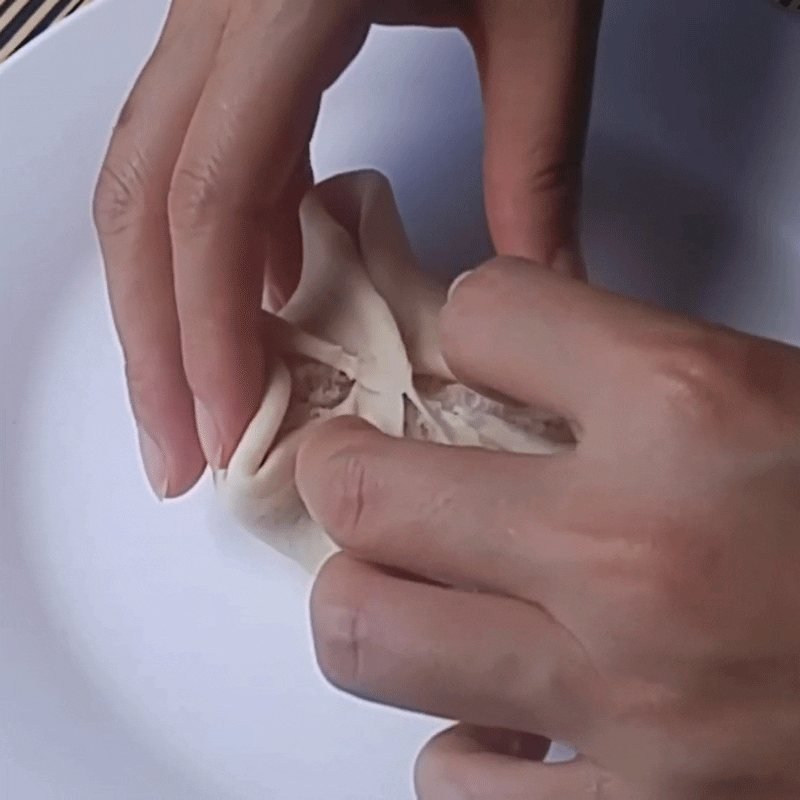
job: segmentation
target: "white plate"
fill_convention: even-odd
[[[306,615],[306,588],[300,573],[216,512],[207,482],[181,502],[157,506],[142,479],[88,211],[92,186],[111,122],[160,25],[166,0],[99,0],[0,67],[0,616],[0,795],[14,800],[120,798],[267,798],[277,800],[409,800],[411,758],[437,722],[354,702],[324,685],[312,661]],[[737,17],[726,16],[731,4],[608,0],[586,184],[586,240],[594,274],[603,284],[788,340],[800,342],[798,246],[800,239],[800,83],[797,79],[800,27],[792,17],[755,0],[741,4]],[[449,32],[375,31],[361,57],[326,99],[313,154],[318,176],[370,164],[390,174],[415,245],[426,262],[449,274],[488,252],[479,189],[480,107],[470,54],[459,37]]]

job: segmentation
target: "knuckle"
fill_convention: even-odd
[[[321,672],[328,681],[339,688],[350,688],[358,685],[360,657],[363,648],[362,617],[357,609],[327,609],[322,613],[326,619],[336,615],[336,622],[327,621],[323,623],[318,622],[320,614],[316,615],[314,626],[317,650],[317,657]]]
[[[367,506],[372,503],[368,487],[368,470],[365,454],[349,448],[335,457],[331,464],[331,477],[326,500],[321,511],[332,535],[342,547],[358,547],[363,532]]]
[[[190,232],[205,228],[224,205],[224,191],[222,183],[220,165],[211,158],[193,165],[177,167],[173,175],[168,194],[168,216],[173,229],[183,232]]]
[[[577,192],[581,184],[582,164],[581,160],[572,160],[550,161],[542,159],[537,168],[532,170],[523,184],[530,194],[570,191]]]
[[[259,194],[250,193],[247,187],[237,186],[225,178],[226,170],[223,163],[218,158],[208,157],[188,164],[177,166],[172,176],[167,199],[168,215],[171,227],[176,232],[190,234],[205,230],[221,217],[236,218],[237,222],[256,230],[265,230],[275,212],[277,198],[268,189]]]
[[[334,419],[317,426],[305,437],[297,456],[297,479],[314,517],[341,548],[367,553],[371,548],[371,533],[379,518],[383,484],[375,465],[376,448],[375,431],[355,428],[351,420]]]
[[[125,362],[125,374],[128,388],[131,393],[136,395],[137,398],[146,398],[151,389],[153,383],[151,371],[147,365],[146,361],[143,362],[129,358]]]
[[[720,433],[740,418],[742,403],[756,399],[752,373],[753,364],[746,348],[741,347],[727,338],[711,335],[701,335],[690,340],[671,345],[659,355],[656,376],[659,396],[670,419],[691,429],[711,433]]]
[[[796,430],[800,421],[796,400],[797,378],[779,345],[726,332],[712,332],[663,348],[658,356],[656,369],[657,395],[669,420],[680,427],[694,433],[716,436],[743,444],[779,440],[791,429]]]
[[[119,112],[115,125],[115,129],[120,129],[126,127],[131,122],[135,115],[136,103],[135,93],[132,93],[126,100]]]
[[[724,367],[718,353],[705,342],[697,342],[674,349],[669,355],[660,372],[660,378],[664,381],[663,389],[666,401],[676,415],[687,420],[706,421],[717,416],[724,398],[724,386],[727,381],[723,371]]]
[[[321,672],[327,681],[338,688],[347,691],[363,689],[367,679],[365,654],[369,651],[370,633],[369,608],[362,602],[330,602],[316,600],[316,594],[312,596],[311,611],[311,620],[317,661]]]
[[[504,152],[498,152],[495,157],[497,163],[487,163],[486,179],[489,190],[499,193],[504,192],[510,195],[509,200],[505,207],[511,212],[513,205],[512,201],[520,201],[535,195],[577,191],[580,187],[582,171],[582,164],[580,160],[554,158],[554,154],[559,152],[560,145],[555,135],[552,140],[543,141],[526,153],[527,168],[521,171],[511,170]]]
[[[141,159],[134,154],[119,160],[107,160],[102,167],[95,189],[93,201],[93,217],[96,229],[103,236],[111,236],[117,234],[138,223],[145,215],[149,206],[148,200],[149,189]]]
[[[507,150],[499,147],[491,148],[486,156],[484,172],[485,190],[491,201],[489,209],[494,222],[502,224],[519,224],[524,222],[523,216],[531,213],[531,209],[540,209],[540,213],[551,209],[548,218],[552,218],[552,208],[576,212],[582,181],[582,161],[565,150],[560,129],[551,132],[541,131],[536,142],[527,147],[519,160],[509,159]]]

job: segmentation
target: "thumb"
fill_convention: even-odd
[[[459,724],[439,734],[428,743],[419,755],[415,769],[415,783],[420,800],[450,797],[490,797],[494,800],[559,800],[569,798],[602,798],[606,800],[641,800],[643,796],[628,785],[582,756],[566,762],[543,763],[550,742],[541,736],[489,729],[463,724]]]
[[[579,250],[577,221],[580,207],[581,167],[589,107],[601,3],[597,0],[563,0],[557,3],[510,0],[485,0],[480,7],[478,22],[470,33],[481,76],[485,114],[484,184],[487,213],[493,241],[498,254],[522,257],[550,266],[563,273],[582,278],[585,272]]]

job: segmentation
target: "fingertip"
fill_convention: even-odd
[[[193,434],[200,445],[206,461],[214,469],[222,469],[226,467],[262,403],[267,383],[267,360],[265,356],[263,327],[260,316],[254,325],[227,325],[217,320],[210,323],[197,314],[186,324],[183,345],[183,364],[192,402]]]
[[[541,265],[522,257],[498,256],[480,266],[457,277],[449,289],[447,301],[440,312],[440,331],[444,353],[449,366],[458,368],[461,362],[469,359],[469,352],[476,343],[472,341],[477,336],[482,342],[486,335],[484,320],[491,318],[496,312],[511,303],[521,281],[530,280],[531,274],[544,269]]]
[[[537,770],[545,756],[550,745],[550,739],[537,735],[463,724],[458,724],[437,734],[422,749],[415,764],[414,779],[418,795],[423,800],[465,800],[489,790],[492,797],[502,800],[529,796],[536,784]]]
[[[182,496],[195,486],[205,472],[207,462],[200,446],[192,417],[171,417],[157,425],[150,414],[148,427],[137,421],[139,447],[145,473],[153,492],[160,501],[176,499]]]
[[[159,501],[176,499],[185,494],[195,486],[205,472],[206,460],[195,436],[185,437],[178,441],[172,440],[164,447],[157,444],[155,440],[140,424],[138,430],[139,449],[143,467],[148,482],[153,493]]]
[[[385,436],[377,428],[361,417],[348,415],[342,415],[309,427],[298,450],[297,463],[298,478],[302,477],[317,468],[341,455],[343,451],[352,449],[364,441]]]
[[[631,800],[640,795],[615,777],[603,771],[585,757],[579,756],[569,761],[545,762],[552,743],[548,738],[535,734],[463,724],[458,724],[437,734],[422,749],[415,764],[414,779],[418,797],[423,800],[462,800],[466,798],[489,796],[498,800],[515,800],[519,798],[594,797],[599,786],[604,787],[603,797]]]
[[[504,255],[494,257],[479,267],[459,275],[450,286],[446,303],[441,311],[441,324],[445,333],[451,325],[496,312],[504,307],[512,308],[518,306],[521,298],[530,295],[532,291],[538,293],[552,286],[565,283],[564,277],[577,277],[583,269],[583,259],[574,248],[562,248],[549,265],[525,257]],[[532,305],[531,312],[536,310]]]
[[[506,271],[522,268],[533,268],[542,267],[533,260],[520,256],[499,255],[492,258],[476,268],[467,270],[456,277],[449,287],[447,297],[448,303],[452,301],[457,292],[479,287],[483,289],[490,277],[499,275]]]
[[[586,321],[587,311],[596,313],[595,295],[581,282],[542,264],[518,257],[501,256],[493,259],[463,278],[452,290],[439,318],[440,341],[447,366],[460,381],[483,394],[512,398],[519,402],[560,413],[572,420],[579,418],[573,406],[575,390],[582,386],[579,375],[577,387],[572,385],[575,364],[581,363],[589,344],[582,339],[590,329]],[[574,269],[571,255],[563,255],[564,269]]]
[[[130,407],[136,428],[140,457],[144,472],[155,496],[160,500],[172,499],[183,495],[195,485],[205,471],[206,461],[197,436],[191,393],[175,361],[161,362],[157,355],[147,363],[146,369],[139,365],[146,362],[140,359],[126,361],[125,369]]]
[[[299,494],[312,518],[335,539],[356,527],[359,508],[363,501],[363,474],[368,456],[387,437],[366,421],[355,416],[342,416],[310,427],[298,449],[295,468],[295,479]]]
[[[183,457],[171,470],[166,492],[163,498],[165,500],[173,500],[183,496],[193,488],[200,480],[204,474],[207,466],[205,459],[199,448],[192,448],[192,452]]]

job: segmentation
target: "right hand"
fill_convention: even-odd
[[[800,349],[649,307],[513,259],[494,259],[457,286],[441,315],[443,357],[459,380],[529,405],[551,408],[572,422],[577,446],[552,456],[507,453],[388,437],[358,417],[339,417],[310,428],[297,454],[297,489],[311,515],[343,550],[324,564],[311,595],[312,627],[321,672],[336,686],[358,697],[461,722],[426,746],[417,767],[420,800],[635,800],[798,800],[800,793]],[[542,764],[549,738],[570,742],[583,756],[566,764]]]
[[[258,324],[265,292],[277,306],[295,287],[301,258],[297,205],[312,181],[307,151],[322,94],[360,50],[372,22],[458,26],[469,36],[481,74],[485,111],[485,186],[487,213],[496,250],[576,273],[582,268],[575,243],[581,160],[601,2],[597,0],[394,0],[173,0],[166,25],[117,122],[96,191],[95,210],[115,322],[123,346],[129,390],[148,476],[158,496],[179,496],[196,482],[207,464],[224,467],[263,396],[266,369]]]

